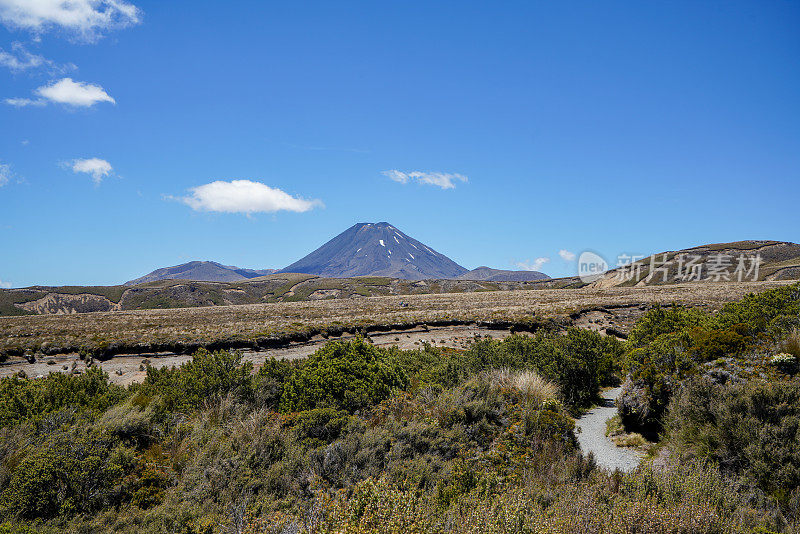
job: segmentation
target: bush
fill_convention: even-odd
[[[536,406],[541,406],[545,401],[552,400],[557,400],[559,394],[558,387],[554,384],[542,378],[534,372],[529,370],[513,371],[506,369],[501,369],[490,374],[489,378],[497,386],[516,390],[521,394],[524,402],[530,403]]]
[[[111,453],[111,442],[97,435],[62,435],[50,442],[44,447],[30,452],[13,471],[9,485],[0,495],[0,510],[7,516],[31,519],[73,515],[77,513],[87,513],[101,508],[115,501],[113,486],[124,475],[124,467],[118,462],[120,456]]]
[[[271,358],[265,361],[254,377],[254,392],[256,404],[261,407],[277,410],[283,395],[283,391],[284,385],[288,379],[297,367],[297,361],[278,360]]]
[[[623,346],[615,339],[581,329],[569,329],[565,335],[544,333],[532,337],[513,335],[502,341],[481,341],[476,343],[464,354],[454,359],[445,359],[439,365],[455,378],[468,376],[477,372],[490,369],[530,369],[558,386],[562,400],[568,405],[574,407],[590,405],[598,396],[601,385],[609,385],[615,381]]]
[[[637,321],[631,330],[628,339],[628,347],[633,348],[647,347],[661,336],[686,331],[693,328],[706,326],[710,321],[709,317],[701,311],[678,306],[671,307],[657,307],[649,311]]]
[[[389,396],[394,389],[407,387],[408,379],[404,372],[380,350],[359,339],[351,342],[337,342],[329,343],[309,357],[302,366],[291,374],[284,385],[281,405],[282,411],[300,411],[323,407],[337,408],[352,412],[374,405]]]
[[[344,428],[350,420],[350,416],[346,412],[332,408],[328,407],[324,408],[318,408],[297,413],[294,424],[294,428],[300,441],[305,445],[310,447],[314,447],[328,443],[338,438]]]
[[[718,326],[724,328],[729,328],[740,324],[747,325],[751,336],[761,333],[771,336],[777,335],[797,326],[800,321],[800,284],[793,284],[754,294],[749,294],[737,302],[725,304],[714,320]]]
[[[785,353],[780,353],[771,357],[769,363],[782,372],[789,374],[797,373],[798,365],[797,357],[791,354]]]
[[[778,348],[781,353],[786,353],[796,357],[796,358],[800,358],[800,330],[793,330],[778,342]]]
[[[98,367],[90,367],[85,373],[80,375],[53,373],[42,379],[27,379],[14,376],[0,379],[0,426],[11,426],[26,421],[40,421],[48,415],[63,409],[79,412],[88,411],[97,414],[125,397],[125,389],[110,383],[107,375]]]
[[[786,502],[793,489],[800,485],[800,384],[795,383],[758,381],[737,385],[719,385],[701,377],[690,381],[677,393],[670,404],[666,428],[669,443],[682,454],[712,460],[720,465],[724,470],[743,477],[780,501]]]
[[[708,316],[698,311],[677,307],[652,309],[634,325],[628,340],[624,366],[627,377],[618,405],[620,415],[626,425],[656,431],[660,429],[664,414],[671,397],[682,381],[698,372],[701,364],[711,360],[743,354],[772,337],[779,337],[783,329],[795,324],[800,308],[800,283],[747,296],[738,302],[726,304],[720,312],[713,316]]]
[[[252,400],[254,396],[251,376],[252,362],[242,363],[240,354],[226,351],[210,352],[202,348],[194,354],[192,359],[177,368],[165,368],[157,369],[148,365],[146,378],[142,385],[135,389],[146,404],[147,397],[160,397],[166,411],[190,411],[198,408],[208,401],[220,396],[231,394],[242,400]]]

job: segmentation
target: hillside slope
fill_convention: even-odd
[[[711,281],[737,281],[741,275],[742,281],[775,281],[800,279],[800,244],[790,242],[749,240],[734,242],[702,245],[681,250],[661,252],[644,258],[626,267],[610,270],[601,278],[590,285],[594,287],[606,287],[644,285],[660,285],[686,282],[701,283]],[[760,258],[760,264],[756,267],[756,258]]]

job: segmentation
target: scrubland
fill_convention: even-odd
[[[236,352],[200,350],[179,368],[148,369],[144,382],[126,387],[113,385],[98,367],[80,375],[56,374],[37,380],[11,376],[0,381],[0,532],[181,532],[185,533],[360,532],[650,532],[655,533],[792,532],[800,526],[800,402],[797,343],[800,326],[800,286],[792,284],[747,296],[711,311],[679,306],[650,308],[632,327],[627,341],[572,327],[501,340],[476,340],[467,350],[378,348],[364,340],[330,342],[305,360],[270,360],[256,372]],[[573,419],[596,402],[602,388],[624,382],[619,424],[657,437],[648,457],[632,473],[607,472],[577,450]]]

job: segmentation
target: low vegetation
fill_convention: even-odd
[[[800,527],[800,435],[800,385],[790,366],[769,363],[778,353],[794,357],[800,287],[793,286],[747,297],[712,316],[678,307],[654,309],[637,324],[626,343],[578,328],[511,337],[504,340],[476,339],[466,351],[425,346],[419,350],[380,349],[363,340],[331,342],[306,360],[270,361],[256,371],[235,352],[199,350],[191,361],[173,370],[148,367],[145,382],[124,388],[113,385],[99,369],[38,379],[11,377],[0,382],[0,533],[47,532],[176,532],[187,533],[370,532],[384,533],[419,532],[650,532],[657,533],[790,532]],[[622,422],[661,434],[653,456],[631,473],[607,472],[577,450],[573,418],[597,401],[600,389],[624,379],[630,404],[620,405]]]

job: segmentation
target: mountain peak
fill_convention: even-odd
[[[432,279],[455,278],[468,270],[419,241],[410,237],[388,222],[383,221],[375,223],[366,222],[358,223],[332,239],[310,254],[280,271],[312,274],[328,277],[381,276],[409,279]]]

